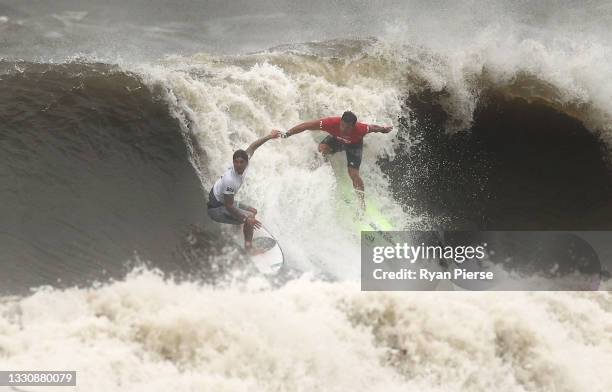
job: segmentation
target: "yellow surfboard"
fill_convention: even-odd
[[[397,230],[394,226],[391,220],[382,213],[376,200],[368,196],[367,191],[365,197],[366,207],[365,211],[360,212],[358,196],[348,175],[346,160],[344,153],[338,152],[329,156],[329,161],[333,169],[336,178],[337,194],[337,209],[340,219],[346,224],[358,233],[362,231],[386,231]]]

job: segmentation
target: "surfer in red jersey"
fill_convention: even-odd
[[[392,130],[392,126],[380,126],[358,122],[355,114],[350,111],[345,111],[341,117],[330,117],[309,121],[297,125],[280,134],[283,139],[307,130],[323,130],[330,134],[321,141],[318,147],[319,152],[325,155],[332,154],[344,150],[346,154],[348,169],[348,173],[352,181],[353,186],[357,193],[361,208],[365,211],[364,184],[359,172],[359,168],[361,163],[363,146],[363,139],[366,134],[375,132],[380,133],[387,133]]]

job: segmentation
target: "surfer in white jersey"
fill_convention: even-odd
[[[221,223],[237,225],[243,225],[243,230],[246,250],[251,252],[252,246],[253,230],[261,228],[261,223],[255,217],[257,213],[256,209],[234,199],[244,180],[249,162],[256,149],[269,140],[280,137],[280,131],[274,130],[268,135],[255,141],[245,150],[236,150],[233,155],[233,163],[215,183],[211,189],[209,194],[208,209],[208,215],[214,220]]]

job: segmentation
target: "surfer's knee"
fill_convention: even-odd
[[[326,155],[328,155],[330,152],[330,146],[324,143],[320,143],[318,146],[318,150],[321,154]]]
[[[243,224],[245,228],[249,228],[253,227],[253,225],[250,221],[249,218],[251,218],[255,216],[251,213],[249,212],[244,215],[245,217],[243,223]]]
[[[353,181],[361,179],[360,177],[359,170],[355,168],[349,167],[348,170],[348,174],[351,179]]]

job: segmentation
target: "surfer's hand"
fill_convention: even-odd
[[[254,208],[253,207],[249,207],[248,209],[247,207],[247,211],[251,212],[253,215],[254,216],[256,215],[258,211]]]
[[[389,133],[392,129],[394,127],[390,126],[385,126],[387,127],[382,127],[381,131],[379,132],[385,133]]]
[[[257,229],[261,229],[262,225],[261,222],[256,219],[255,218],[254,216],[250,216],[246,219],[245,223]]]
[[[269,135],[271,139],[279,138],[281,136],[282,132],[280,130],[274,129],[273,129]]]

